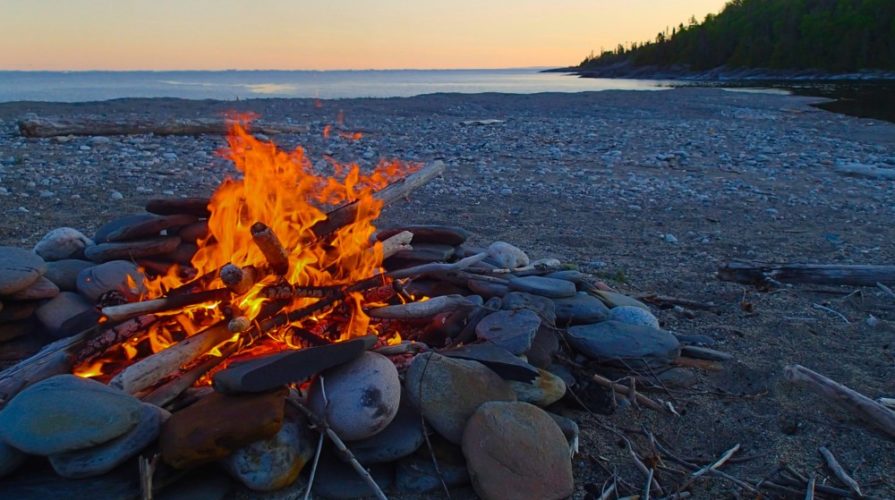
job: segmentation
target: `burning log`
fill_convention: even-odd
[[[405,197],[419,187],[427,183],[435,177],[443,174],[446,165],[439,160],[429,164],[412,174],[387,186],[373,195],[374,198],[382,202],[385,207],[397,200]],[[318,238],[323,239],[334,233],[340,228],[349,224],[357,218],[357,201],[342,206],[328,213],[327,219],[321,221],[315,224],[311,229]]]
[[[73,361],[76,365],[90,360],[101,354],[111,347],[119,344],[134,336],[156,322],[158,318],[155,315],[147,314],[129,320],[108,329],[91,338],[84,341],[83,346],[74,357]]]
[[[251,228],[251,232],[253,240],[264,255],[267,260],[271,270],[276,274],[281,276],[286,274],[289,269],[289,265],[288,254],[277,236],[273,232],[271,228],[261,222],[255,222]]]
[[[893,285],[895,281],[895,265],[833,265],[811,264],[767,264],[740,262],[730,262],[719,269],[717,275],[720,280],[751,284],[763,284],[769,282],[802,283],[833,285],[874,286],[878,283]]]
[[[229,131],[229,122],[218,118],[206,119],[172,119],[168,120],[122,119],[115,120],[101,117],[91,117],[74,120],[70,119],[41,117],[30,114],[18,122],[20,134],[25,137],[48,137],[73,135],[80,136],[106,136],[151,134],[159,136],[176,135],[226,135]],[[308,126],[287,124],[272,124],[266,125],[255,122],[252,127],[255,132],[267,135],[304,133],[308,131]]]
[[[252,266],[246,266],[241,268],[231,263],[228,263],[222,267],[219,274],[222,281],[234,294],[239,295],[247,293],[256,282],[256,269]]]
[[[198,380],[206,373],[226,359],[222,356],[214,356],[185,372],[174,377],[173,379],[154,390],[141,399],[145,402],[150,403],[160,407],[163,407],[175,399]]]
[[[429,300],[421,302],[411,302],[403,304],[382,307],[371,309],[367,312],[371,317],[387,319],[416,319],[429,318],[441,313],[453,311],[462,308],[470,308],[479,305],[469,298],[461,295],[446,295],[433,298]]]
[[[229,301],[231,294],[231,290],[227,288],[221,288],[194,293],[172,296],[139,302],[128,303],[114,306],[103,307],[102,313],[109,321],[116,322],[147,314],[174,310],[183,308],[192,305],[210,302],[218,302]]]

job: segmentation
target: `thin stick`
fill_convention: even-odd
[[[814,500],[815,494],[816,475],[812,474],[806,487],[805,500]]]
[[[321,453],[324,438],[324,434],[320,433],[313,463],[304,498],[304,500],[308,500],[309,499],[314,482]],[[328,405],[328,400],[325,391],[324,376],[320,374],[319,378],[322,396],[324,403],[324,412]]]
[[[161,298],[106,307],[102,308],[102,314],[106,317],[107,321],[116,322],[122,321],[147,314],[176,310],[192,305],[213,302],[227,301],[230,297],[232,291],[227,288],[216,289]]]
[[[812,306],[813,308],[827,312],[836,316],[843,320],[846,324],[850,324],[850,322],[844,315],[833,309],[813,302]]]
[[[664,491],[659,484],[653,477],[653,469],[648,467],[642,462],[633,449],[629,440],[627,442],[627,446],[629,454],[637,467],[643,474],[647,476],[648,480],[647,484],[649,485],[651,489],[656,491],[658,494],[663,495]]]
[[[740,444],[736,444],[735,446],[728,450],[715,462],[707,466],[692,474],[690,477],[694,479],[699,477],[711,470],[717,469],[730,459],[740,448]]]
[[[356,459],[339,436],[329,426],[324,419],[317,415],[303,404],[292,399],[287,399],[287,402],[307,416],[321,434],[325,433],[328,438],[333,442],[337,449],[349,462],[354,469],[371,489],[376,497],[381,500],[387,500],[386,496],[369,473]]]
[[[153,478],[159,457],[158,452],[150,458],[141,455],[138,460],[141,490],[141,496],[142,500],[153,500]]]
[[[895,291],[894,291],[889,287],[878,281],[875,285],[892,298],[895,299]]]
[[[289,266],[288,254],[277,236],[270,227],[261,222],[255,222],[250,229],[253,240],[265,257],[272,271],[278,275],[284,275],[288,272]]]
[[[643,492],[642,497],[643,500],[650,500],[650,493],[652,488],[654,472],[654,468],[649,468],[646,482],[643,488]]]
[[[629,387],[614,382],[598,374],[593,374],[592,380],[602,386],[624,394],[629,392]],[[640,393],[635,393],[636,399],[638,403],[656,411],[662,412],[666,411],[660,404]]]
[[[840,481],[847,486],[859,497],[863,497],[859,484],[847,473],[830,450],[822,445],[818,450],[829,468]]]
[[[604,489],[598,500],[609,500],[616,489],[617,484],[614,475],[613,477],[613,481],[608,488]]]

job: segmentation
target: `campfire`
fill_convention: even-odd
[[[11,307],[34,304],[32,318],[58,339],[0,374],[0,450],[12,457],[0,465],[0,476],[17,468],[29,454],[48,458],[55,472],[66,478],[101,477],[116,470],[138,475],[144,499],[183,471],[216,462],[247,487],[267,491],[300,484],[322,496],[382,496],[394,479],[396,492],[424,493],[469,484],[484,498],[498,498],[510,491],[541,497],[566,497],[574,492],[571,458],[577,449],[578,429],[573,420],[542,410],[562,400],[577,379],[603,388],[620,401],[674,415],[674,405],[637,391],[636,376],[680,363],[682,346],[674,335],[661,329],[648,306],[550,258],[532,261],[523,249],[501,241],[477,248],[462,228],[433,225],[376,228],[381,209],[443,173],[444,163],[414,164],[384,160],[370,171],[328,160],[327,176],[316,170],[301,147],[288,152],[250,134],[247,117],[233,119],[223,152],[241,175],[224,181],[210,198],[152,199],[143,213],[117,219],[99,228],[93,241],[71,227],[53,230],[30,252],[5,246],[0,254],[0,294]],[[346,494],[336,485],[346,462],[357,488]],[[710,349],[684,346],[693,357],[721,356]],[[62,280],[61,269],[79,265],[76,279]],[[359,134],[341,133],[341,140],[359,140]],[[612,378],[593,373],[595,364]]]

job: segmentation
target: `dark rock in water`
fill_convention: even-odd
[[[36,323],[32,318],[18,321],[6,323],[0,323],[0,342],[5,342],[25,335],[37,327]]]
[[[9,295],[26,288],[37,280],[46,270],[46,264],[40,256],[26,250],[14,247],[0,246],[0,295]]]
[[[30,464],[3,482],[0,497],[11,499],[54,499],[77,500],[131,500],[140,497],[140,485],[136,465],[131,469],[122,468],[111,473],[96,477],[75,480],[62,478],[49,467],[34,467]]]
[[[27,456],[26,454],[0,440],[0,478],[4,477],[19,467],[25,460]]]
[[[145,207],[146,211],[153,214],[164,215],[178,215],[176,214],[191,215],[200,218],[206,218],[210,216],[210,211],[208,207],[210,200],[206,198],[192,197],[194,198],[184,198],[154,199],[150,200]]]
[[[469,420],[463,435],[462,448],[470,473],[473,488],[479,496],[485,499],[512,498],[565,498],[570,496],[575,488],[568,443],[560,428],[548,414],[536,406],[521,402],[490,402],[482,405]]]
[[[47,269],[44,277],[54,283],[60,290],[67,291],[76,291],[77,275],[86,268],[96,266],[96,263],[90,261],[74,259],[64,259],[47,263]]]
[[[565,280],[536,276],[526,276],[524,277],[516,277],[510,278],[509,287],[514,290],[552,298],[572,297],[578,292],[574,283]]]
[[[588,283],[590,279],[588,275],[576,270],[563,270],[553,272],[546,275],[549,278],[560,279],[573,282],[577,285],[583,285]]]
[[[165,258],[177,263],[184,264],[189,264],[194,255],[198,250],[196,243],[182,242],[174,251],[165,255]]]
[[[592,296],[585,292],[579,292],[575,296],[566,298],[554,299],[557,322],[559,326],[595,323],[606,320],[609,316],[610,310],[602,301]]]
[[[369,336],[338,343],[297,350],[291,350],[232,364],[214,376],[214,386],[216,391],[228,393],[251,392],[263,392],[278,388],[294,382],[300,382],[326,369],[341,365],[360,356],[376,342],[376,336]]]
[[[179,230],[177,234],[183,242],[195,243],[199,240],[207,237],[209,233],[208,220],[202,220],[186,225]]]
[[[477,361],[485,365],[505,380],[513,380],[527,382],[534,380],[538,375],[538,369],[501,347],[489,342],[475,344],[469,344],[456,348],[439,352],[440,354],[449,357]]]
[[[366,483],[349,464],[344,463],[337,458],[334,450],[326,450],[321,456],[312,490],[315,495],[325,498],[336,499],[354,499],[373,496],[373,492]],[[392,464],[376,464],[368,468],[373,479],[381,489],[386,490],[391,487],[394,480],[394,470]]]
[[[26,288],[9,295],[9,298],[15,300],[31,300],[48,299],[54,297],[59,294],[60,290],[53,282],[42,276],[40,278]]]
[[[302,421],[288,419],[277,434],[270,438],[258,441],[237,450],[222,462],[232,475],[250,489],[256,491],[274,491],[291,485],[298,477],[304,467],[314,456],[318,433],[311,434]]]
[[[133,260],[141,258],[161,255],[169,253],[175,250],[180,243],[180,238],[176,236],[151,238],[150,239],[111,243],[101,243],[87,248],[85,252],[86,257],[95,262],[105,262],[118,259],[129,260]]]
[[[449,282],[437,280],[427,280],[414,280],[405,286],[405,291],[410,294],[416,297],[434,297],[446,295],[452,295],[456,294],[465,296],[469,294],[469,290]]]
[[[666,331],[641,325],[632,325],[615,321],[605,321],[597,324],[574,326],[568,329],[568,340],[573,347],[589,357],[598,361],[626,366],[660,366],[669,364],[680,356],[680,345],[674,335]]]
[[[616,306],[609,311],[608,319],[634,325],[640,325],[655,328],[659,328],[659,320],[648,310],[634,306]]]
[[[555,329],[542,323],[533,339],[531,347],[525,354],[530,364],[539,368],[545,368],[552,364],[554,356],[559,349],[559,339]]]
[[[33,251],[46,261],[54,261],[81,257],[86,247],[95,243],[77,230],[69,227],[63,227],[50,230],[35,246]]]
[[[554,301],[548,298],[523,292],[509,292],[503,299],[501,308],[507,310],[514,310],[529,309],[537,313],[546,325],[555,325],[556,319],[555,306]]]
[[[435,353],[428,352],[415,356],[405,376],[406,394],[417,409],[421,411],[426,419],[436,432],[455,444],[459,443],[468,419],[482,403],[489,401],[515,401],[515,394],[505,381],[487,367],[475,361],[445,357]]]
[[[530,349],[535,335],[541,324],[541,319],[535,312],[527,309],[522,309],[511,311],[499,311],[488,315],[476,325],[476,335],[479,339],[489,341],[508,350],[513,354],[522,354]]]
[[[111,221],[101,226],[94,235],[93,241],[98,244],[110,241],[108,238],[110,234],[133,225],[138,225],[153,220],[158,216],[146,213],[128,215]]]
[[[399,260],[416,261],[419,263],[432,262],[441,262],[446,261],[453,256],[455,250],[453,246],[433,243],[412,243],[413,250],[401,250],[392,257]]]
[[[110,471],[128,459],[132,457],[155,440],[158,435],[163,420],[169,416],[168,412],[153,405],[144,403],[141,410],[140,419],[136,426],[126,433],[106,443],[93,447],[49,456],[50,462],[56,472],[61,476],[73,479],[100,475]]]
[[[164,463],[179,469],[185,469],[227,457],[235,450],[259,440],[271,437],[279,431],[284,421],[286,389],[263,393],[234,396],[217,393],[210,394],[192,405],[173,414],[163,426],[159,438],[159,445]]]
[[[349,441],[369,438],[381,431],[393,420],[398,411],[401,394],[401,384],[396,367],[388,357],[369,351],[349,362],[325,371],[313,381],[309,392],[308,403],[311,410],[324,417],[332,428],[342,439]],[[322,398],[324,388],[326,399]]]
[[[509,293],[509,287],[506,285],[473,279],[467,280],[467,287],[473,292],[487,298],[496,297],[502,297]]]
[[[95,302],[105,293],[112,290],[119,291],[125,298],[137,298],[143,289],[144,277],[135,264],[125,260],[114,260],[82,270],[78,275],[76,282],[76,287],[81,294]],[[137,287],[132,289],[130,281]]]
[[[356,459],[363,465],[391,462],[414,453],[425,442],[424,432],[420,413],[407,401],[402,400],[398,413],[389,425],[380,432],[369,438],[352,442],[350,448]]]
[[[41,455],[51,455],[90,447],[107,442],[133,429],[140,419],[142,404],[138,399],[98,382],[71,375],[58,375],[32,385],[15,396],[0,413],[0,439],[26,453]]]
[[[0,310],[0,323],[13,322],[29,318],[33,314],[39,303],[40,302],[35,301],[33,302],[6,302]]]
[[[423,494],[443,490],[441,480],[432,462],[432,457],[428,449],[422,449],[415,454],[397,462],[395,484],[395,489],[400,493]],[[469,484],[469,474],[465,460],[459,447],[458,447],[436,437],[432,439],[433,453],[438,463],[441,477],[448,488],[452,488]]]
[[[197,220],[194,216],[181,214],[164,216],[160,216],[148,214],[137,214],[131,216],[127,216],[107,223],[98,230],[95,236],[96,243],[119,242],[154,237],[159,235],[164,230],[193,223]]]
[[[379,241],[383,241],[388,238],[404,231],[411,231],[414,235],[411,245],[416,248],[418,244],[430,243],[454,246],[462,244],[468,237],[468,233],[465,229],[453,226],[433,225],[412,225],[408,226],[381,229],[377,232],[376,237]]]

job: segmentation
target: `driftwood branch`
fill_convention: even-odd
[[[222,281],[227,288],[237,295],[242,295],[248,292],[256,282],[259,272],[252,266],[238,267],[230,262],[222,267],[219,274]]]
[[[277,236],[270,227],[261,222],[256,222],[251,227],[251,232],[253,240],[265,257],[271,270],[276,274],[281,276],[287,274],[289,266],[288,254]]]
[[[25,137],[48,137],[73,135],[78,136],[109,136],[150,134],[162,136],[171,135],[226,135],[229,131],[229,123],[224,118],[151,120],[130,118],[124,119],[112,119],[101,117],[87,117],[76,119],[41,117],[31,114],[18,122],[20,134]],[[294,134],[308,132],[308,126],[285,124],[266,124],[254,122],[251,127],[253,132],[269,135],[285,133]]]
[[[828,448],[821,446],[818,450],[828,467],[838,479],[860,498],[864,496],[859,485],[845,470],[833,454]]]
[[[402,231],[382,241],[382,258],[386,259],[394,255],[399,252],[407,250],[412,250],[412,246],[410,244],[414,236],[412,232],[408,231]]]
[[[717,274],[718,278],[724,281],[730,281],[748,284],[761,284],[771,281],[787,283],[803,283],[833,285],[874,286],[878,283],[895,285],[895,265],[834,265],[812,264],[772,264],[741,262],[730,262],[720,268]]]
[[[881,404],[839,383],[800,365],[791,365],[784,368],[784,373],[787,380],[807,386],[831,402],[837,403],[852,414],[882,430],[890,436],[895,438],[895,413]]]
[[[453,311],[462,308],[469,308],[479,305],[467,297],[460,295],[444,295],[420,302],[410,302],[405,304],[393,305],[370,309],[366,312],[372,317],[387,319],[416,319],[429,318],[441,313]]]
[[[213,302],[228,301],[232,292],[226,288],[222,288],[193,293],[178,295],[138,302],[129,303],[113,306],[104,307],[101,311],[108,321],[116,322],[148,314],[176,310],[192,305]]]
[[[593,374],[592,380],[602,386],[623,394],[628,394],[630,390],[630,387],[619,383],[614,382],[598,374]],[[659,403],[638,392],[635,392],[636,400],[637,403],[659,412],[663,412],[666,410]]]
[[[178,397],[184,391],[190,387],[206,373],[226,359],[222,356],[213,356],[191,369],[183,373],[176,376],[170,381],[162,385],[145,396],[141,398],[144,402],[153,404],[160,407],[163,407]]]
[[[157,321],[157,317],[151,314],[136,317],[116,325],[101,332],[97,335],[85,340],[82,347],[74,355],[72,361],[73,365],[77,365],[90,360],[100,355],[110,348],[123,342],[139,333],[144,331],[150,326]]]

